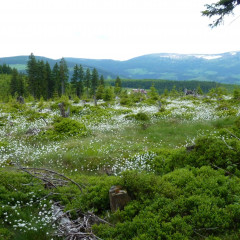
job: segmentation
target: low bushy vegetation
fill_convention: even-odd
[[[138,94],[116,91],[118,98],[105,101],[98,101],[97,105],[89,99],[83,102],[81,98],[70,100],[66,97],[54,101],[26,102],[22,104],[13,100],[0,105],[0,239],[64,239],[55,235],[58,226],[52,206],[57,203],[76,220],[79,216],[79,209],[83,212],[91,211],[111,224],[95,224],[92,229],[93,233],[101,239],[137,240],[156,239],[236,240],[240,238],[240,186],[239,182],[240,172],[240,121],[239,103],[236,92],[231,96],[225,96],[226,92],[218,90],[212,91],[210,96],[175,96],[174,92],[161,96],[152,88],[148,94]],[[82,191],[72,182],[53,188],[40,181],[41,175],[37,178],[21,170],[23,166],[36,169],[49,169],[67,177],[82,186]],[[122,211],[110,212],[109,189],[114,185],[120,186],[128,193],[131,200]],[[60,116],[58,103],[64,103],[65,108],[70,110],[68,118]],[[222,94],[220,97],[213,94]]]

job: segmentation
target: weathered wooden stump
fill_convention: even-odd
[[[65,111],[65,106],[64,102],[60,103],[59,102],[58,107],[59,107],[61,116],[65,118],[68,117],[69,117],[70,113],[70,108],[69,106],[67,111]]]
[[[127,192],[127,191],[121,189],[121,186],[112,186],[109,191],[110,207],[112,212],[114,212],[118,210],[116,209],[123,210],[127,203],[131,200]]]
[[[24,104],[25,102],[24,97],[20,96],[18,97],[17,98],[17,102],[21,103],[19,104]]]

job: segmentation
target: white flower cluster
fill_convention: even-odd
[[[146,153],[139,154],[135,154],[132,158],[122,159],[121,162],[116,162],[112,169],[114,174],[117,175],[124,171],[129,170],[148,171],[154,171],[151,169],[151,165],[149,164],[156,156],[156,154],[152,152],[144,152]]]
[[[56,218],[54,214],[52,200],[48,201],[48,205],[46,204],[48,200],[34,198],[36,197],[32,191],[29,195],[32,195],[29,201],[30,202],[25,203],[18,201],[14,202],[13,206],[9,201],[7,205],[2,205],[2,209],[7,211],[3,212],[4,217],[3,221],[8,224],[12,226],[15,230],[18,230],[23,232],[34,231],[38,231],[44,228],[49,227],[53,229],[54,230],[56,226],[54,223],[52,226],[51,222],[52,224]],[[28,208],[28,209],[34,206],[36,207],[36,204],[38,208],[38,212],[30,213],[30,215],[25,217],[23,216],[26,214],[22,215],[21,215],[23,207],[24,208]],[[51,205],[50,209],[49,205]]]

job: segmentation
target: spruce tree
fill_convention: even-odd
[[[83,81],[84,83],[84,76],[85,78],[84,73],[84,71],[82,65],[80,65],[78,71],[78,75],[77,90],[77,96],[80,97],[81,97],[84,91],[84,86]]]
[[[53,94],[55,99],[57,94],[59,97],[61,94],[61,90],[60,75],[58,62],[57,64],[56,62],[52,70],[52,82],[54,87]]]
[[[158,100],[159,96],[159,95],[155,87],[154,88],[154,84],[152,84],[151,88],[150,86],[150,91],[148,92],[148,96],[153,100]]]
[[[27,67],[28,81],[29,88],[30,92],[33,96],[35,98],[36,93],[37,89],[36,79],[37,67],[37,63],[34,55],[33,54],[32,52],[31,55],[30,54],[29,59],[27,63]]]
[[[64,95],[65,93],[66,84],[68,80],[68,68],[66,62],[64,58],[62,58],[60,62],[59,73],[61,85],[61,94]]]
[[[121,80],[118,76],[115,81],[115,85],[114,92],[117,96],[118,95],[121,93],[122,87],[122,85]]]
[[[45,64],[43,60],[37,62],[37,75],[36,77],[37,81],[37,85],[36,94],[37,99],[40,99],[42,97],[45,99],[47,99],[47,81],[45,68]]]
[[[121,79],[120,79],[118,75],[115,81],[115,87],[119,87],[122,88],[122,87]]]
[[[51,98],[53,97],[54,87],[54,82],[52,76],[52,71],[49,63],[47,61],[45,64],[45,75],[47,86],[47,94],[46,92],[47,99]]]
[[[24,75],[20,73],[18,77],[17,87],[18,95],[20,96],[24,96],[25,94],[24,78]]]
[[[223,23],[224,19],[225,16],[233,13],[234,9],[239,5],[240,5],[240,0],[220,0],[215,3],[207,4],[205,6],[206,8],[203,12],[202,10],[202,15],[205,16],[210,17],[208,18],[216,17],[216,21],[215,19],[212,24],[210,24],[211,27],[215,27]]]
[[[73,90],[74,95],[77,95],[77,89],[79,74],[79,69],[77,63],[74,67],[74,69],[73,74],[71,79],[71,83]]]
[[[18,94],[18,72],[16,68],[14,68],[12,74],[12,76],[10,82],[10,92],[13,97],[17,92]]]
[[[102,99],[103,99],[104,93],[104,86],[103,85],[99,85],[96,92],[96,99],[99,99],[97,100]]]
[[[99,83],[99,85],[105,86],[105,83],[103,75],[101,75]]]
[[[99,77],[98,72],[96,68],[94,68],[92,73],[91,80],[91,92],[95,97],[97,87],[99,82]]]
[[[91,82],[91,73],[89,68],[87,68],[85,76],[85,79],[84,84],[86,88],[87,97],[89,97],[89,89],[91,85],[90,86]]]

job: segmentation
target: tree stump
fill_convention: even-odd
[[[25,102],[24,97],[20,96],[18,97],[17,98],[17,102],[21,103],[19,104],[24,104]]]
[[[123,210],[127,203],[131,200],[126,190],[121,190],[121,186],[112,186],[109,191],[110,207],[112,212],[114,212],[118,210],[116,209]]]
[[[65,118],[68,117],[69,117],[70,113],[70,107],[68,107],[67,113],[65,110],[65,106],[64,102],[60,103],[59,102],[58,106],[60,110],[60,115]]]

